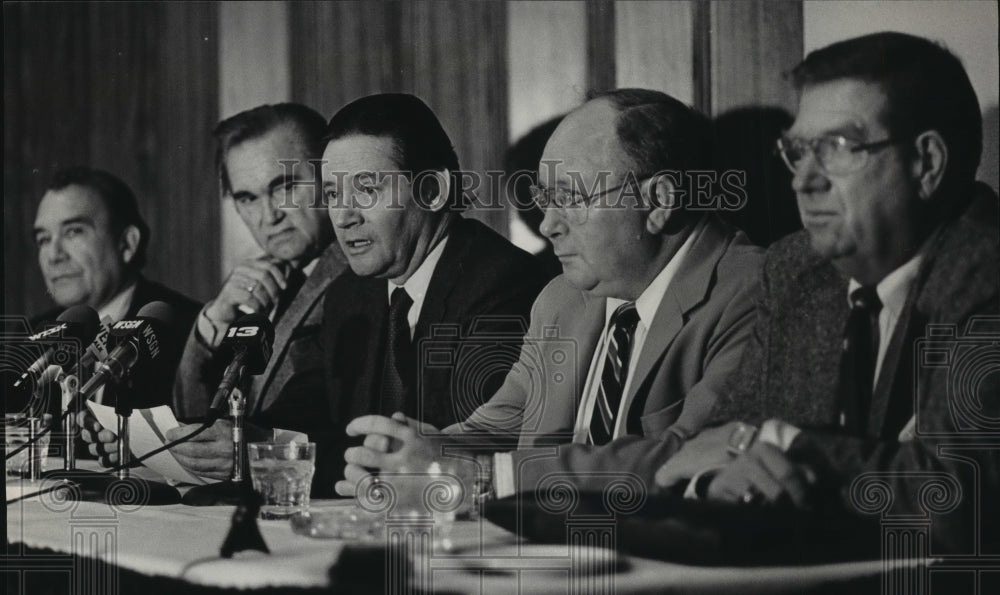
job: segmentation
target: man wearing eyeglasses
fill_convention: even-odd
[[[431,461],[442,461],[442,447],[451,441],[461,442],[467,454],[449,459],[459,474],[478,474],[479,490],[500,496],[536,489],[547,476],[569,481],[586,490],[601,490],[612,482],[632,476],[650,488],[656,467],[699,429],[719,397],[726,393],[748,339],[753,317],[753,295],[763,254],[742,233],[730,228],[710,213],[696,209],[684,183],[690,173],[705,170],[709,153],[708,120],[662,92],[628,88],[597,97],[566,116],[545,147],[534,197],[545,214],[540,230],[551,242],[564,270],[536,299],[522,355],[496,394],[462,423],[446,429],[444,435],[404,419],[364,417],[349,424],[347,433],[367,435],[365,446],[347,450],[346,480],[337,486],[340,493],[351,496],[358,485],[368,485],[364,467],[388,470],[427,468]]]
[[[995,430],[1000,411],[998,360],[998,218],[996,193],[974,180],[981,153],[981,117],[975,93],[959,60],[943,48],[921,38],[897,33],[880,33],[842,42],[811,53],[792,73],[800,95],[798,116],[778,148],[791,171],[804,230],[775,244],[768,253],[753,343],[747,350],[738,389],[720,408],[719,417],[747,423],[703,431],[657,473],[657,483],[666,487],[701,471],[690,492],[720,501],[783,504],[802,508],[828,506],[854,513],[865,511],[862,494],[874,487],[890,491],[886,515],[935,515],[932,531],[936,544],[954,550],[970,548],[977,528],[997,538],[997,507],[976,504],[996,500],[1000,470]],[[927,488],[940,490],[937,503],[925,499]]]

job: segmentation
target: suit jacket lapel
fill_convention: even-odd
[[[260,411],[271,405],[278,394],[266,394],[287,352],[292,335],[300,326],[304,319],[322,297],[326,288],[343,270],[343,266],[338,257],[339,247],[334,241],[321,255],[316,266],[276,324],[272,355],[263,373],[252,379],[250,395],[257,395],[257,402],[248,404],[247,411]]]
[[[774,406],[760,413],[768,417],[795,416],[794,420],[801,424],[826,426],[834,422],[840,406],[840,362],[842,358],[844,332],[849,310],[847,286],[848,282],[830,263],[822,263],[817,266],[811,266],[796,276],[796,281],[801,290],[797,298],[802,311],[808,313],[806,320],[790,319],[782,321],[780,334],[771,338],[792,344],[786,351],[795,361],[777,362],[789,377],[777,377],[764,390],[769,394],[781,395],[780,399],[770,404]],[[781,318],[782,312],[772,312],[772,316]]]
[[[573,403],[573,408],[569,412],[571,425],[574,419],[581,400],[591,368],[591,364],[606,326],[606,298],[591,298],[584,292],[582,295],[584,307],[583,311],[577,314],[573,314],[571,319],[564,324],[558,315],[554,319],[561,336],[570,337],[581,351],[577,354],[576,375],[577,383],[565,382],[553,386],[566,386],[574,391],[567,401]],[[595,372],[599,374],[604,362],[598,362],[598,368]]]
[[[430,326],[445,319],[448,309],[448,299],[457,282],[463,278],[465,261],[469,247],[469,238],[467,232],[467,222],[460,218],[452,224],[444,250],[431,277],[414,333],[414,342],[430,334]],[[441,274],[437,271],[448,271],[448,274]]]
[[[635,372],[630,384],[628,398],[633,398],[648,376],[653,372],[663,355],[683,326],[685,314],[705,300],[709,290],[716,264],[729,246],[724,230],[709,218],[700,228],[696,228],[691,247],[670,283],[658,308],[652,324],[648,329],[643,347],[638,360],[635,364]]]
[[[358,417],[376,412],[381,396],[381,379],[385,357],[386,338],[388,319],[388,281],[371,278],[360,278],[357,284],[358,311],[348,314],[336,347],[336,352],[343,360],[337,363],[345,367],[345,376],[351,374],[350,370],[358,373],[352,390],[342,395],[345,401],[338,405],[344,423]]]

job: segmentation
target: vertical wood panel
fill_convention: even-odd
[[[220,82],[219,105],[220,118],[225,118],[260,105],[290,101],[291,92],[289,22],[288,5],[284,2],[262,2],[244,3],[230,2],[219,5],[219,78]],[[262,253],[260,248],[236,211],[233,202],[227,199],[220,203],[220,232],[219,236],[220,264],[218,283],[227,276],[236,263]]]
[[[625,1],[616,3],[616,52],[617,86],[622,87],[637,87],[661,90],[690,105],[693,100],[692,67],[692,8],[690,2],[648,2]]]
[[[588,80],[587,85],[589,91],[605,91],[615,88],[616,75],[615,70],[616,64],[614,58],[616,41],[615,20],[615,3],[607,0],[587,0],[587,46]]]
[[[510,140],[515,141],[535,126],[555,116],[562,114],[579,105],[585,97],[587,86],[587,17],[584,4],[577,2],[518,2],[508,2],[508,56],[509,82],[508,91]]]
[[[420,96],[435,111],[455,145],[463,170],[480,172],[500,166],[507,128],[506,7],[503,3],[450,1],[445,2],[301,3],[291,4],[292,42],[292,98],[312,106],[328,116],[353,99],[377,92],[409,92]],[[505,232],[504,213],[492,209],[469,213]],[[494,199],[487,193],[480,198],[489,204]]]
[[[309,2],[289,4],[291,28],[291,79],[293,100],[309,105],[328,118],[347,103],[361,96],[379,92],[399,91],[399,76],[400,13],[402,9],[399,2]]]
[[[795,107],[795,93],[782,75],[802,60],[803,45],[802,28],[802,5],[800,1],[777,0],[768,1],[754,0],[743,2],[712,2],[712,57],[711,61],[712,99],[712,113],[719,114],[744,105],[761,105],[782,107],[792,111]]]
[[[205,248],[204,238],[217,234],[217,203],[205,200],[205,171],[211,171],[209,132],[215,118],[217,98],[215,6],[210,4],[98,3],[22,4],[4,4],[5,38],[4,73],[5,88],[4,213],[4,307],[9,312],[34,314],[50,307],[38,269],[30,232],[39,198],[55,169],[72,165],[90,165],[110,170],[134,188],[142,211],[152,230],[151,252],[144,274],[202,299],[216,283],[217,251]]]
[[[218,120],[218,5],[169,3],[164,7],[162,36],[156,46],[156,74],[154,78],[158,102],[153,129],[157,131],[155,169],[158,192],[150,210],[150,223],[154,231],[151,260],[164,279],[177,279],[176,287],[204,301],[215,294],[218,288],[220,215],[211,132]]]

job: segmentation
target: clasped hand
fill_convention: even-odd
[[[735,456],[729,452],[729,437],[740,422],[732,422],[721,426],[706,429],[685,443],[683,447],[656,472],[655,479],[656,485],[663,489],[671,488],[682,482],[693,479],[700,474],[712,474],[705,498],[715,502],[791,505],[797,508],[808,508],[811,503],[811,491],[816,482],[816,475],[809,467],[793,462],[780,448],[758,440],[747,451]]]
[[[363,416],[351,421],[345,429],[348,436],[366,436],[362,446],[348,448],[345,452],[345,479],[337,482],[335,488],[338,494],[351,497],[355,496],[357,486],[370,475],[368,468],[387,472],[406,470],[426,469],[434,462],[442,460],[442,451],[445,441],[440,431],[430,425],[408,418],[401,413],[395,413],[391,418],[375,415]],[[466,463],[471,467],[473,462],[455,459],[459,464]]]

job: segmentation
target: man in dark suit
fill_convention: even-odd
[[[74,167],[57,172],[39,204],[34,227],[34,236],[41,270],[48,290],[58,308],[38,317],[40,321],[53,321],[61,311],[71,306],[85,304],[95,309],[103,321],[116,322],[136,315],[143,306],[154,301],[163,301],[173,309],[174,317],[171,334],[160,338],[165,354],[162,367],[158,366],[158,379],[147,384],[151,391],[143,391],[141,406],[169,404],[171,382],[179,361],[184,334],[190,329],[200,305],[177,292],[144,278],[142,273],[151,232],[139,212],[135,196],[125,183],[106,171],[85,167]],[[84,428],[82,437],[92,443],[102,429],[88,412],[81,412],[79,422]],[[103,401],[103,388],[94,398]],[[90,451],[97,455],[97,446],[91,443]],[[54,412],[59,403],[54,403],[48,408]]]
[[[585,489],[597,489],[629,475],[649,486],[657,466],[679,448],[683,440],[700,429],[737,368],[752,325],[752,295],[763,252],[711,214],[692,207],[692,194],[685,196],[687,173],[704,169],[709,152],[707,119],[676,100],[655,90],[623,89],[595,98],[565,117],[544,150],[534,197],[545,214],[540,230],[552,243],[565,271],[544,289],[532,308],[530,331],[519,361],[491,400],[444,433],[479,452],[480,473],[488,477],[497,496],[536,489],[544,478],[559,478]],[[441,458],[442,439],[425,427],[416,433],[413,422],[371,417],[352,422],[348,432],[369,434],[364,448],[347,451],[347,479],[337,490],[351,494],[365,467],[395,470],[402,467],[419,468]],[[502,451],[485,455],[491,441]],[[386,436],[398,442],[390,451]]]
[[[352,269],[331,285],[325,301],[324,343],[329,411],[327,439],[321,442],[314,488],[330,494],[343,469],[344,427],[353,418],[375,412],[388,416],[397,412],[431,424],[447,424],[462,419],[495,390],[513,361],[526,325],[529,308],[545,281],[536,260],[478,221],[463,218],[459,212],[463,199],[457,177],[459,164],[451,142],[434,113],[419,99],[410,95],[388,94],[364,97],[341,109],[328,123],[323,178],[326,197],[339,242]],[[456,384],[468,389],[459,397]]]
[[[206,414],[228,361],[215,352],[230,325],[247,312],[267,313],[275,326],[272,354],[263,373],[250,378],[246,391],[249,439],[269,439],[272,434],[268,428],[306,430],[310,420],[325,409],[321,388],[301,383],[323,367],[319,334],[322,317],[321,299],[327,288],[346,267],[321,200],[318,169],[311,164],[322,154],[325,119],[307,106],[289,103],[259,106],[222,121],[215,130],[220,185],[223,195],[233,199],[236,210],[264,253],[236,265],[217,295],[203,309],[187,341],[175,383],[174,408],[179,418],[195,419]],[[171,451],[183,466],[203,476],[227,479],[231,470],[231,421],[221,420],[194,440],[177,446]],[[169,440],[188,434],[193,428],[184,424],[168,433]]]
[[[800,95],[798,116],[778,148],[790,169],[805,230],[776,243],[768,252],[752,347],[748,347],[738,387],[720,409],[718,418],[743,420],[702,432],[657,473],[657,482],[666,487],[702,471],[689,492],[720,501],[785,503],[803,508],[829,505],[851,512],[931,520],[932,550],[912,554],[979,550],[974,535],[995,540],[1000,531],[995,501],[1000,491],[1000,448],[995,433],[1000,412],[1000,375],[996,374],[1000,272],[997,195],[974,178],[981,151],[981,119],[976,95],[959,60],[932,41],[897,33],[881,33],[841,42],[811,53],[792,73]],[[884,507],[871,499],[873,489],[886,498]]]

